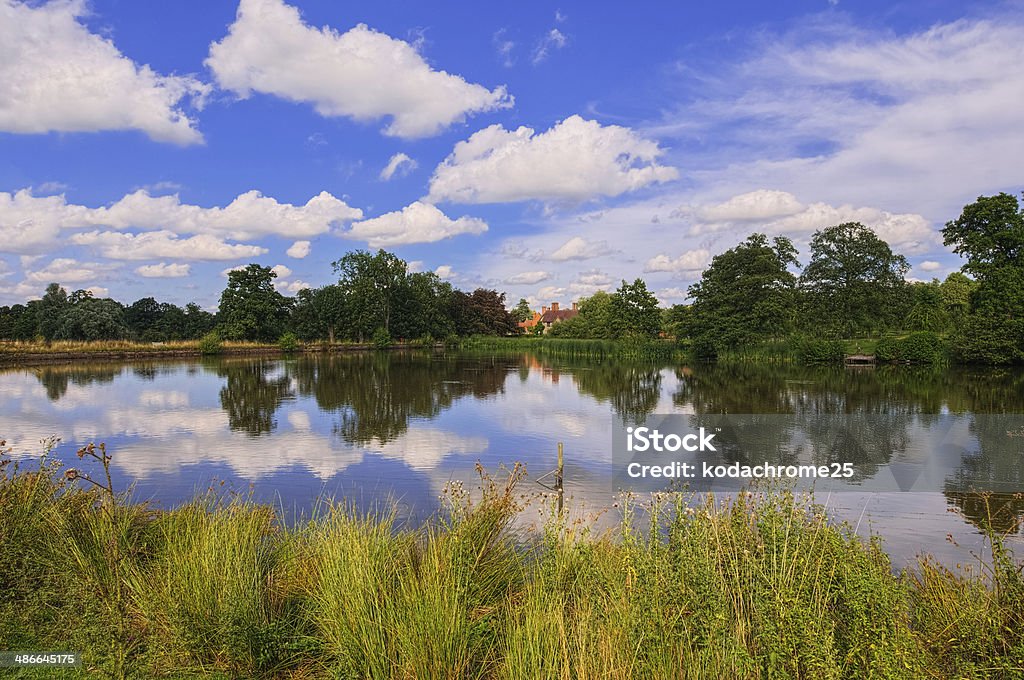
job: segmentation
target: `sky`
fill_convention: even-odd
[[[981,194],[1021,193],[1024,130],[1024,4],[935,0],[672,3],[570,2],[487,3],[293,0],[139,2],[126,0],[0,1],[0,305],[39,297],[50,281],[128,302],[145,297],[215,309],[229,270],[253,262],[275,268],[277,288],[288,295],[334,281],[331,264],[349,250],[383,248],[463,289],[495,288],[535,306],[566,303],[642,276],[664,305],[680,303],[711,258],[757,232],[793,238],[805,264],[814,230],[859,220],[909,258],[911,279],[942,278],[962,264],[942,243],[940,227]]]

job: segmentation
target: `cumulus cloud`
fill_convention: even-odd
[[[493,125],[477,132],[457,144],[447,159],[437,166],[430,181],[429,200],[465,203],[496,203],[533,200],[550,201],[581,201],[601,196],[616,196],[652,184],[676,179],[679,173],[675,168],[659,165],[656,161],[663,151],[656,142],[642,138],[629,128],[614,125],[606,126],[574,115],[556,124],[549,130],[538,134],[531,128],[523,126],[513,131],[506,130],[500,125]]]
[[[102,277],[105,266],[99,263],[83,263],[71,258],[58,258],[53,260],[41,269],[25,273],[25,277],[27,281],[39,283],[57,282],[63,284],[78,283],[95,280]]]
[[[530,271],[518,273],[505,279],[505,283],[509,285],[533,285],[548,280],[551,276],[550,272],[542,271]]]
[[[940,270],[943,266],[938,262],[929,260],[925,260],[916,265],[915,268],[923,271],[930,272],[934,272]]]
[[[155,229],[181,234],[207,234],[236,239],[246,239],[269,235],[290,237],[319,235],[333,227],[361,217],[362,212],[324,191],[300,206],[279,202],[256,191],[243,193],[226,206],[208,208],[182,203],[178,195],[152,196],[143,189],[127,195],[108,207],[91,208],[68,203],[63,195],[35,197],[28,189],[12,193],[0,192],[0,238],[8,251],[21,253],[42,252],[50,248],[62,229],[103,228],[116,230],[129,229]]]
[[[589,242],[581,237],[577,236],[571,238],[549,255],[548,259],[556,261],[579,260],[590,259],[610,254],[615,252],[606,241]]]
[[[706,249],[698,249],[685,252],[674,259],[664,254],[659,254],[647,261],[644,267],[644,272],[667,272],[684,275],[702,271],[710,261],[710,252]]]
[[[350,229],[342,234],[347,238],[367,241],[369,247],[380,248],[406,244],[435,242],[462,234],[471,234],[478,235],[487,231],[488,225],[482,220],[466,216],[453,220],[435,206],[427,203],[416,201],[400,210],[388,213],[375,218],[353,223]]]
[[[389,117],[384,134],[412,139],[436,134],[453,124],[463,121],[467,115],[512,105],[512,99],[501,86],[492,90],[443,71],[433,69],[411,45],[360,24],[341,34],[329,26],[318,29],[305,24],[296,8],[278,0],[240,0],[236,18],[225,38],[212,44],[206,62],[221,87],[245,98],[256,92],[271,94],[291,101],[311,103],[321,116],[348,117],[363,122]]]
[[[310,252],[310,241],[306,240],[299,240],[301,241],[296,241],[286,250],[286,254],[291,258],[300,259],[307,257]]]
[[[451,265],[440,265],[433,271],[440,279],[445,280],[450,280],[455,279],[456,275]]]
[[[166,258],[189,260],[227,260],[258,256],[269,252],[266,248],[253,245],[228,243],[214,236],[203,234],[181,239],[171,232],[162,230],[137,234],[95,231],[73,234],[70,239],[73,244],[94,247],[105,257],[113,259],[138,260]]]
[[[775,190],[760,189],[735,196],[724,202],[699,207],[695,212],[695,217],[701,221],[714,223],[731,222],[748,222],[774,219],[795,214],[804,210],[804,206],[791,193]]]
[[[185,113],[182,104],[191,99],[198,108],[210,88],[193,77],[160,75],[145,65],[139,65],[123,55],[111,41],[89,32],[78,20],[88,11],[85,0],[72,0],[42,4],[0,0],[0,131],[17,133],[88,132],[107,130],[140,130],[154,140],[185,145],[203,141],[194,120]]]
[[[405,176],[418,167],[417,162],[403,152],[395,153],[390,159],[388,163],[382,170],[379,176],[382,181],[389,181],[396,175],[400,177]]]
[[[760,231],[799,237],[826,227],[847,222],[859,222],[873,229],[877,235],[896,249],[912,253],[926,251],[940,244],[939,234],[923,216],[910,213],[895,213],[871,207],[836,206],[821,202],[803,204],[793,194],[783,191],[762,189],[735,196],[721,203],[685,207],[672,212],[674,217],[689,217],[692,221],[690,235],[699,235],[717,231],[750,229],[755,228]]]
[[[280,279],[284,279],[288,277],[292,274],[292,270],[286,266],[281,264],[278,264],[271,268],[271,271]]]
[[[145,265],[136,268],[135,272],[139,275],[145,278],[178,278],[190,276],[191,270],[191,265],[186,263],[166,263],[162,262],[157,264]]]

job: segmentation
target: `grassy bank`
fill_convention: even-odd
[[[461,350],[495,353],[513,353],[530,352],[540,356],[559,358],[574,358],[596,360],[604,360],[617,358],[647,360],[670,360],[679,355],[674,342],[665,340],[628,339],[620,340],[552,338],[544,337],[512,337],[474,336],[459,340],[455,346]]]
[[[662,496],[644,516],[648,531],[639,532],[628,502],[620,530],[603,535],[553,515],[535,532],[512,529],[523,498],[516,490],[517,472],[499,482],[484,479],[474,502],[456,486],[446,496],[446,510],[425,527],[404,526],[394,514],[362,515],[338,504],[325,504],[312,522],[284,527],[271,508],[229,496],[205,496],[179,509],[157,513],[111,495],[101,464],[107,454],[99,448],[82,451],[83,469],[93,469],[95,484],[51,464],[31,469],[7,463],[0,485],[0,649],[83,651],[85,675],[116,677],[471,678],[941,678],[1024,677],[1024,582],[1019,567],[1000,548],[986,573],[948,570],[924,558],[914,572],[895,576],[882,548],[828,523],[821,507],[783,493],[741,495],[725,504],[710,498],[691,508],[682,496]]]
[[[218,340],[212,348],[209,343],[204,348],[202,340],[168,342],[164,343],[145,343],[119,340],[82,342],[76,341],[31,342],[11,341],[0,341],[0,365],[64,363],[81,359],[95,360],[100,359],[113,360],[188,357],[206,355],[276,355],[287,351],[330,352],[363,351],[381,349],[370,343],[340,342],[332,343],[322,342],[302,344],[286,347],[279,343],[265,343]],[[395,342],[386,347],[392,349],[419,348],[430,347],[421,342]]]

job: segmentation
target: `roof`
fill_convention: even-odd
[[[577,310],[569,309],[563,309],[555,310],[549,309],[541,316],[540,323],[549,324],[559,321],[563,321],[577,316],[579,312]]]

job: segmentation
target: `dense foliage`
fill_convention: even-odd
[[[756,233],[716,257],[688,291],[693,303],[664,309],[642,279],[622,283],[614,292],[599,291],[578,301],[578,314],[547,325],[537,324],[530,333],[566,339],[644,342],[660,337],[674,338],[700,358],[757,355],[757,349],[772,345],[798,360],[818,362],[841,358],[842,339],[858,339],[881,347],[880,360],[1003,364],[1024,362],[1024,213],[1014,195],[979,197],[943,229],[944,243],[967,260],[962,271],[952,272],[942,281],[907,281],[909,263],[872,230],[856,222],[822,228],[811,237],[809,262],[801,271],[796,248],[789,239]],[[275,271],[255,263],[230,272],[216,316],[190,303],[185,309],[147,297],[126,305],[79,290],[69,294],[56,283],[49,285],[41,299],[0,309],[0,340],[132,340],[146,342],[198,339],[215,330],[219,339],[276,342],[290,332],[298,341],[351,341],[386,346],[396,339],[424,344],[437,340],[478,335],[505,336],[520,334],[517,323],[534,317],[528,301],[522,298],[510,311],[503,292],[484,288],[463,292],[430,272],[411,272],[406,262],[390,252],[351,251],[332,263],[337,282],[286,297],[274,287]],[[845,347],[859,354],[859,341]]]

